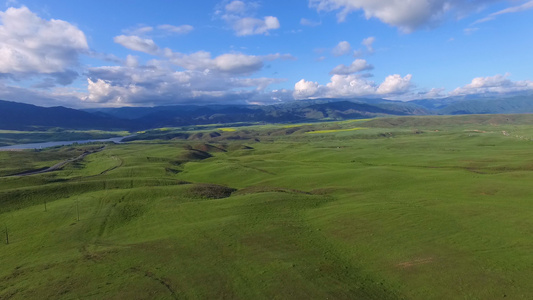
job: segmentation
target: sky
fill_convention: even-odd
[[[505,96],[533,92],[533,1],[527,0],[267,0],[205,0],[201,1],[177,0],[128,1],[34,0],[0,0],[0,99],[44,106],[63,106],[77,108],[172,105],[183,104],[268,104],[322,98],[379,98],[396,100],[435,99],[454,96],[464,97]]]

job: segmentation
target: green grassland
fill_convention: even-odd
[[[54,172],[29,176],[7,176],[25,168],[34,169],[76,156],[86,148],[75,146],[32,152],[0,152],[0,237],[4,237],[4,226],[9,232],[9,244],[0,243],[0,299],[189,299],[500,299],[533,299],[533,217],[533,156],[533,117],[529,115],[503,116],[413,117],[296,125],[257,125],[221,130],[220,125],[207,130],[183,131],[171,129],[149,131],[129,144],[107,145],[105,149]]]

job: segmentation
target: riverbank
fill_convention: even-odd
[[[43,149],[52,147],[63,146],[71,145],[76,144],[101,143],[113,142],[114,143],[121,143],[125,139],[135,135],[130,135],[128,136],[121,136],[103,139],[78,140],[68,141],[56,141],[36,143],[20,144],[5,146],[0,147],[0,151],[17,151],[37,149]]]

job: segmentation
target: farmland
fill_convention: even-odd
[[[380,118],[355,122],[309,123],[298,125],[260,125],[224,128],[220,125],[190,130],[168,128],[144,132],[126,144],[107,145],[104,150],[93,153],[54,172],[28,176],[7,176],[27,170],[40,169],[77,156],[102,145],[71,146],[40,151],[0,152],[0,222],[3,240],[6,229],[10,243],[0,243],[0,299],[55,298],[121,299],[125,298],[178,299],[184,298],[291,299],[526,299],[533,298],[532,277],[533,251],[533,190],[530,183],[533,179],[533,117],[529,115]]]

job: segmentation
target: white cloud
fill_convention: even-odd
[[[484,18],[478,20],[473,23],[474,24],[482,23],[485,22],[493,20],[498,16],[505,14],[514,13],[525,11],[531,9],[533,9],[533,1],[530,1],[518,6],[516,6],[510,7],[491,14]]]
[[[190,25],[183,25],[177,26],[166,24],[162,25],[159,25],[157,28],[164,31],[171,33],[178,34],[187,34],[194,30],[194,27]]]
[[[83,32],[73,25],[65,21],[53,19],[47,20],[41,18],[24,6],[20,8],[9,8],[4,12],[0,12],[0,73],[11,77],[30,76],[46,74],[55,78],[59,84],[69,84],[77,77],[77,73],[71,69],[77,67],[79,55],[88,52],[88,46],[86,38]]]
[[[341,56],[349,54],[352,50],[352,48],[349,42],[345,41],[341,41],[333,48],[332,53],[335,56]]]
[[[47,107],[54,106],[80,107],[80,98],[84,94],[72,88],[57,88],[43,90],[41,89],[31,89],[6,85],[0,82],[0,99],[8,99],[11,101],[33,104]]]
[[[348,66],[342,64],[335,67],[330,73],[330,75],[336,74],[341,75],[346,75],[355,73],[367,70],[372,70],[373,66],[367,63],[367,61],[363,59],[356,59]]]
[[[138,36],[131,36],[122,35],[114,37],[114,42],[119,44],[131,50],[142,52],[150,54],[155,54],[158,52],[159,48],[152,39],[148,39],[142,38]]]
[[[245,2],[236,0],[231,2],[225,1],[221,8],[214,13],[228,23],[232,28],[237,36],[259,35],[260,34],[268,35],[271,30],[280,29],[280,23],[276,16],[266,16],[262,18],[256,18],[255,13],[259,7],[258,2]]]
[[[533,91],[533,81],[528,80],[518,81],[512,81],[508,79],[509,73],[504,75],[498,75],[486,77],[478,77],[473,79],[471,83],[466,85],[462,87],[457,88],[449,94],[452,96],[464,95],[481,94],[488,94],[492,93],[501,94],[529,91]]]
[[[277,54],[272,54],[261,56],[263,60],[267,61],[271,61],[279,59],[284,60],[296,60],[297,58],[290,54],[285,54],[275,53]]]
[[[305,26],[314,27],[318,26],[322,24],[320,21],[313,21],[305,18],[301,18],[300,23],[301,25]]]
[[[232,26],[237,36],[242,36],[262,34],[268,34],[270,29],[271,30],[280,28],[280,24],[277,18],[272,16],[267,16],[262,19],[252,18],[243,18],[239,19],[232,23]]]
[[[379,86],[377,90],[377,94],[397,94],[404,93],[408,92],[411,85],[412,74],[409,74],[404,77],[399,76],[401,75],[396,74],[388,76],[383,83]]]
[[[212,58],[210,52],[199,51],[191,54],[173,53],[167,54],[173,64],[184,68],[188,70],[193,70],[202,71],[206,70],[231,74],[235,75],[239,74],[243,75],[253,73],[259,70],[263,67],[263,61],[260,56],[247,55],[236,53],[225,54]]]
[[[319,89],[319,85],[317,82],[307,81],[304,79],[302,79],[296,83],[294,88],[293,97],[296,99],[306,99],[312,97],[316,95]]]
[[[366,38],[362,41],[362,45],[364,45],[369,53],[373,53],[374,51],[373,44],[375,41],[375,37],[369,37],[367,38]]]
[[[338,98],[361,97],[385,97],[403,93],[408,93],[411,86],[410,82],[412,77],[410,74],[402,78],[400,75],[391,75],[386,78],[384,82],[379,85],[359,75],[338,75],[336,74],[331,77],[330,82],[325,85],[321,85],[316,82],[311,82],[303,79],[296,83],[293,95],[295,99],[324,98]]]
[[[148,33],[153,31],[155,29],[151,26],[139,25],[138,27],[123,30],[123,32],[127,34],[128,35],[138,35],[136,36],[144,35]]]
[[[173,52],[169,49],[164,49],[165,57],[172,63],[188,70],[194,70],[201,71],[208,70],[211,72],[216,72],[228,75],[248,75],[258,71],[264,66],[264,61],[270,61],[278,59],[289,60],[295,59],[291,54],[272,54],[263,56],[247,55],[240,53],[228,53],[212,58],[211,53],[204,51],[200,51],[190,54],[186,54]]]
[[[360,76],[354,75],[333,75],[330,82],[326,86],[326,92],[325,96],[330,98],[339,97],[346,97],[367,96],[375,95],[376,91],[375,83],[371,81],[365,79]]]
[[[139,66],[139,62],[138,57],[130,55],[127,55],[127,57],[124,63],[125,66],[130,67],[137,67]]]
[[[237,1],[233,1],[225,5],[225,8],[228,13],[243,14],[245,14],[247,10],[247,5],[242,1],[235,0]]]
[[[319,11],[339,11],[337,15],[339,22],[344,21],[348,14],[357,11],[363,11],[366,19],[376,18],[387,24],[398,27],[404,32],[408,33],[420,28],[434,25],[440,22],[448,15],[453,15],[457,17],[463,16],[466,12],[482,8],[487,3],[501,0],[485,0],[471,1],[449,0],[412,0],[408,1],[394,0],[309,0],[309,5]]]
[[[270,61],[279,59],[286,60],[294,60],[296,58],[289,54],[282,54],[278,53],[261,56],[249,55],[241,53],[227,53],[214,57],[212,57],[210,52],[202,51],[198,51],[191,54],[186,54],[178,52],[173,52],[170,48],[160,49],[154,41],[150,39],[146,39],[136,36],[116,36],[114,41],[129,49],[164,57],[166,61],[159,61],[160,64],[170,63],[188,70],[216,72],[222,75],[248,75],[258,71],[264,66],[264,61]],[[132,57],[128,57],[123,64],[130,67],[132,63],[138,63],[138,61]]]
[[[242,74],[250,73],[258,70],[262,68],[263,63],[260,57],[241,54],[224,54],[217,57],[213,60],[215,68],[222,72]]]
[[[169,68],[161,67],[155,63],[149,66],[133,67],[101,67],[89,69],[88,88],[88,95],[83,99],[87,102],[100,103],[110,106],[158,105],[188,103],[243,102],[263,93],[269,85],[283,81],[275,78],[238,78],[227,76],[220,76],[208,71],[175,71]]]
[[[263,68],[265,61],[295,59],[292,55],[276,53],[262,56],[248,55],[236,52],[223,54],[213,57],[210,52],[200,51],[189,54],[174,52],[169,48],[161,49],[151,40],[128,37],[117,42],[123,42],[130,48],[141,50],[157,54],[161,58],[149,61],[146,65],[140,65],[138,58],[133,56],[128,56],[121,66],[107,66],[88,69],[88,94],[84,99],[86,103],[100,103],[107,106],[136,105],[157,105],[187,103],[212,103],[222,101],[236,102],[257,101],[273,101],[264,91],[269,85],[285,81],[284,79],[268,78],[242,78],[241,76],[251,75]],[[176,66],[185,69],[179,71],[175,70]]]
[[[189,33],[193,31],[194,27],[186,24],[177,26],[176,25],[164,24],[158,25],[154,27],[143,24],[140,24],[135,27],[122,30],[125,36],[135,36],[144,38],[151,37],[158,37],[172,35],[184,35]]]

